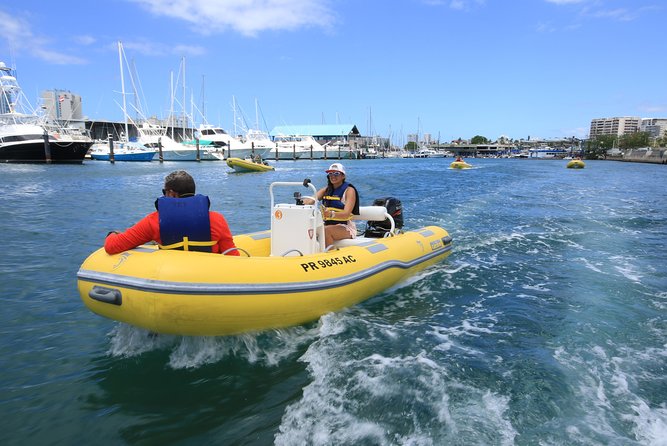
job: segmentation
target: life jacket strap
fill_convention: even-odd
[[[325,222],[329,221],[340,222],[344,222],[348,221],[352,219],[352,214],[347,217],[342,217],[338,214],[342,213],[344,210],[332,207],[325,207],[324,210],[323,219]],[[332,218],[331,214],[332,210],[334,213]]]
[[[217,245],[218,241],[190,241],[188,237],[184,236],[182,241],[167,245],[158,245],[159,249],[178,249],[182,248],[185,251],[189,251],[189,246],[196,247],[205,247]]]

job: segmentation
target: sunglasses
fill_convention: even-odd
[[[166,196],[166,191],[167,193],[168,189],[162,189],[163,196]]]
[[[327,174],[330,176],[337,177],[343,175],[341,172],[331,172]]]

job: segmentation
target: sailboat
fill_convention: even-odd
[[[276,148],[276,144],[271,139],[268,133],[262,130],[259,124],[259,107],[258,100],[255,98],[255,127],[253,128],[246,129],[245,134],[245,141],[250,144],[254,152],[263,158],[269,155],[272,149]]]
[[[130,118],[127,109],[124,76],[124,53],[122,44],[119,40],[118,44],[122,94],[123,98],[123,111],[126,122],[129,121],[136,127],[138,135],[138,143],[161,154],[161,159],[165,161],[186,161],[209,160],[218,160],[204,149],[200,147],[198,152],[197,145],[188,145],[177,142],[173,136],[173,129],[174,125],[172,123],[172,136],[167,135],[167,128],[157,123],[146,119],[141,110],[135,109],[142,117],[141,123],[135,122]],[[172,79],[171,99],[172,103],[170,115],[170,120],[173,120],[173,102],[174,98],[173,87],[173,74]],[[181,66],[184,78],[185,62],[183,58]],[[185,127],[185,118],[183,124]]]

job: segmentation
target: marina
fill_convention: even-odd
[[[223,212],[234,235],[266,230],[271,203],[265,192],[271,182],[308,178],[318,187],[325,181],[326,160],[280,160],[273,172],[239,175],[217,162],[111,163],[88,160],[76,165],[0,164],[5,189],[0,225],[6,243],[0,263],[4,308],[0,318],[4,333],[0,338],[2,444],[85,444],[93,437],[102,444],[486,444],[600,444],[661,445],[667,432],[665,365],[667,262],[667,205],[663,199],[667,170],[656,164],[587,160],[584,170],[566,169],[567,160],[474,159],[474,168],[463,172],[449,168],[452,159],[383,159],[342,161],[365,206],[377,197],[394,196],[402,200],[406,231],[430,225],[445,227],[454,240],[448,258],[360,303],[297,326],[229,336],[158,335],[90,313],[78,295],[76,274],[86,257],[103,243],[108,230],[127,228],[153,209],[166,173],[183,168],[196,178],[199,193],[210,196],[212,210]]]

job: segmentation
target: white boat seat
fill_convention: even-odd
[[[353,239],[347,239],[337,240],[333,242],[333,247],[340,248],[352,246],[362,246],[366,244],[373,244],[377,242],[382,240],[382,238],[376,238],[360,236]]]
[[[391,223],[391,233],[394,233],[395,227],[394,221],[390,214],[388,214],[387,209],[383,206],[359,206],[360,215],[353,215],[352,220],[377,221],[382,221],[389,219]],[[368,243],[374,243],[381,239],[377,238],[365,237],[361,236],[353,239],[345,239],[334,241],[333,246],[337,248],[362,245]]]
[[[353,215],[352,220],[378,221],[383,221],[388,218],[393,220],[389,214],[384,206],[359,206],[360,215]]]

